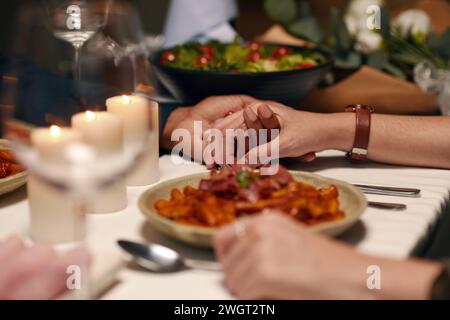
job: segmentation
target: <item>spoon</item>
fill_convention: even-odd
[[[155,272],[169,272],[180,271],[187,268],[190,269],[197,269],[211,271],[220,271],[221,267],[219,263],[215,262],[198,260],[183,257],[176,251],[164,246],[157,244],[144,244],[123,240],[119,240],[118,245],[125,251],[134,257],[137,264],[146,269]]]

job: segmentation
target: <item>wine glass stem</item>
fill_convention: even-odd
[[[81,81],[81,50],[82,46],[77,44],[78,45],[74,45],[74,71],[73,69],[74,75],[74,79],[77,81]]]

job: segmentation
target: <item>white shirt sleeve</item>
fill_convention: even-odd
[[[166,39],[165,47],[169,47],[178,44],[186,42],[193,39],[203,40],[210,39],[217,39],[223,41],[231,41],[234,37],[236,33],[228,22],[237,16],[238,12],[237,5],[235,0],[172,0],[170,4],[168,15],[165,26],[164,35]]]

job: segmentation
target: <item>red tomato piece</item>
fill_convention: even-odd
[[[204,66],[208,65],[211,61],[211,57],[207,55],[202,55],[197,58],[197,65],[201,67]]]
[[[161,61],[162,63],[173,62],[176,60],[176,56],[173,52],[169,51],[165,51],[161,57]]]
[[[198,50],[202,54],[200,55],[206,56],[210,56],[212,58],[214,55],[214,50],[211,46],[207,45],[201,45]]]
[[[277,47],[273,53],[273,57],[276,59],[279,59],[286,55],[290,54],[291,53],[291,49],[286,47]]]
[[[316,64],[312,63],[302,63],[304,64],[300,64],[298,67],[298,69],[307,69],[312,68],[316,66]]]
[[[247,46],[248,46],[248,49],[249,47],[251,51],[258,51],[260,50],[262,46],[260,42],[254,41],[250,41],[252,42],[249,42]]]
[[[261,59],[261,54],[257,51],[252,52],[249,56],[248,61],[251,62],[255,62]]]

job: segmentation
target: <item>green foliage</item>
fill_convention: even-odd
[[[381,8],[381,13],[380,11],[381,17],[381,28],[380,33],[384,40],[389,39],[391,32],[391,17],[388,9],[384,6],[382,7]]]
[[[387,63],[383,66],[383,70],[395,76],[404,80],[407,80],[407,76],[405,74],[401,69],[390,63]]]
[[[292,23],[287,26],[287,30],[294,35],[301,38],[309,40],[313,42],[318,43],[323,40],[323,34],[321,29],[317,21],[314,17],[310,16],[311,17],[306,17],[296,20]]]
[[[331,8],[331,27],[332,35],[335,39],[336,51],[346,52],[352,49],[353,45],[353,40],[347,27],[344,21],[342,12],[341,12],[335,8]]]
[[[268,16],[273,20],[280,23],[284,24],[292,22],[297,16],[298,12],[297,4],[295,0],[265,0],[264,3],[265,10]]]
[[[448,68],[450,63],[450,28],[442,34],[438,35],[434,34],[426,35],[410,34],[406,35],[402,34],[392,25],[390,13],[386,7],[381,7],[381,28],[379,32],[383,39],[383,47],[378,51],[367,54],[359,52],[355,49],[356,40],[350,33],[346,25],[344,18],[351,0],[345,0],[340,10],[332,7],[329,27],[330,33],[329,38],[324,38],[324,33],[314,16],[312,16],[308,0],[265,0],[265,8],[268,15],[277,22],[282,24],[288,32],[300,38],[309,40],[324,47],[333,53],[336,58],[335,67],[343,69],[356,69],[365,64],[403,79],[412,80],[413,68],[424,59],[430,60],[438,69]],[[333,81],[333,76],[329,75],[327,82]]]
[[[360,53],[354,51],[350,51],[345,54],[342,53],[336,57],[336,61],[335,63],[336,67],[344,69],[356,69],[361,66],[362,62],[362,57]]]
[[[440,35],[431,35],[428,40],[428,44],[431,50],[435,52],[439,55],[444,59],[448,61],[450,60],[450,28],[448,28],[445,32]]]
[[[389,62],[389,58],[387,53],[385,51],[379,50],[368,55],[367,58],[367,65],[377,69],[383,69],[384,66]]]

